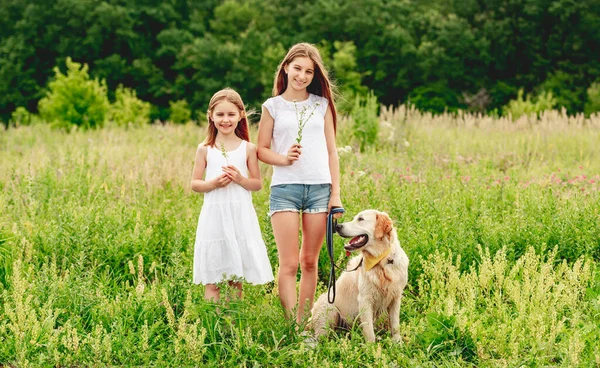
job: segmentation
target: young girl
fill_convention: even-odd
[[[312,44],[300,43],[291,48],[279,66],[274,81],[273,96],[264,103],[259,127],[258,144],[258,156],[261,161],[273,165],[270,199],[270,214],[274,236],[278,251],[279,265],[278,282],[280,300],[288,318],[296,306],[296,275],[300,264],[301,274],[296,320],[300,324],[312,306],[316,289],[318,258],[325,234],[327,213],[332,206],[341,206],[339,179],[339,162],[336,149],[335,136],[337,116],[330,82],[318,50]],[[298,238],[300,223],[301,212],[302,242],[300,250]]]
[[[259,191],[262,186],[258,164],[256,148],[249,140],[247,116],[243,102],[238,93],[231,89],[224,89],[214,94],[210,101],[207,114],[208,120],[208,131],[206,139],[197,149],[191,186],[193,191],[205,193],[204,200],[198,223],[194,253],[193,282],[197,284],[201,283],[205,285],[205,299],[219,301],[220,294],[217,284],[222,281],[228,281],[231,286],[238,290],[237,296],[241,297],[242,285],[240,278],[254,284],[263,284],[273,280],[272,271],[252,200],[251,191]]]

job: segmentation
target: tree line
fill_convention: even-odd
[[[318,45],[343,97],[373,92],[380,102],[387,105],[410,102],[421,109],[437,112],[449,110],[499,111],[523,89],[528,94],[552,93],[555,103],[573,113],[584,111],[594,82],[600,81],[600,2],[596,0],[318,0],[314,1],[244,0],[54,0],[31,2],[4,0],[0,4],[0,119],[6,122],[18,106],[36,113],[39,100],[45,97],[54,66],[66,71],[66,58],[88,65],[90,76],[106,81],[111,100],[119,85],[135,90],[139,98],[152,104],[152,118],[167,118],[170,103],[185,100],[198,116],[205,110],[210,96],[217,90],[227,86],[237,89],[247,103],[256,108],[270,95],[275,69],[290,45],[304,40]]]

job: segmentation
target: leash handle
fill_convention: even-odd
[[[330,261],[330,272],[328,284],[328,301],[331,305],[335,301],[336,289],[335,283],[336,285],[335,265],[333,245],[333,233],[337,224],[337,220],[333,216],[338,213],[343,213],[346,211],[341,207],[333,206],[330,211],[327,218],[327,222],[326,241],[327,249]]]

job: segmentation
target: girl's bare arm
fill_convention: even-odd
[[[335,133],[333,121],[333,116],[330,108],[328,107],[325,118],[325,136],[327,145],[329,165],[330,173],[332,182],[330,202],[329,203],[329,207],[336,206],[342,207],[340,192],[340,183],[339,160],[335,138]],[[338,218],[342,214],[336,214]]]
[[[298,159],[301,153],[301,146],[297,144],[292,145],[288,151],[287,156],[279,154],[271,150],[271,142],[273,133],[274,119],[263,105],[259,126],[257,148],[257,155],[259,160],[270,165],[283,166],[289,166]]]
[[[226,186],[232,181],[224,174],[218,177],[208,181],[204,180],[204,175],[206,167],[207,147],[203,145],[199,145],[196,154],[194,166],[191,183],[191,189],[196,192],[205,193],[218,188]]]

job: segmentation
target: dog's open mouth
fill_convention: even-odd
[[[345,250],[350,251],[356,250],[361,248],[368,243],[368,235],[364,234],[352,238],[348,243],[344,246]]]

